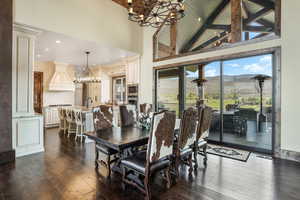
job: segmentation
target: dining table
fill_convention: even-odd
[[[95,144],[118,152],[118,160],[111,170],[121,172],[119,165],[121,160],[126,157],[132,154],[139,147],[143,146],[147,144],[151,129],[150,130],[143,128],[136,124],[134,126],[126,127],[118,127],[114,126],[114,127],[108,129],[86,132],[83,134],[95,142]],[[180,123],[180,119],[177,119],[174,129],[174,133],[179,130]]]

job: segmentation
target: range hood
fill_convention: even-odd
[[[50,81],[49,86],[49,91],[75,91],[75,86],[72,80],[67,71],[68,67],[68,64],[54,62],[55,71]]]

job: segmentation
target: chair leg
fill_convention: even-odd
[[[203,160],[205,168],[207,165],[207,144],[205,144],[203,148],[204,158]]]
[[[76,123],[76,129],[75,138],[75,142],[77,140],[79,129],[79,127]]]
[[[150,200],[151,198],[151,194],[149,184],[149,178],[147,175],[144,180],[145,193],[146,197],[145,195],[145,200]]]
[[[95,158],[95,167],[97,170],[99,166],[97,165],[99,165],[98,162],[99,157],[99,153],[96,147],[95,148],[95,155],[96,153]]]
[[[167,183],[167,188],[168,190],[171,186],[170,172],[170,167],[169,167],[167,168],[166,168],[165,172]]]
[[[110,155],[108,155],[107,164],[108,174],[108,178],[112,177],[111,176],[111,165],[110,161],[111,161]]]
[[[198,167],[198,162],[197,158],[198,150],[197,146],[195,146],[194,149],[193,153],[195,165],[194,168],[196,171]]]
[[[192,153],[191,153],[188,158],[189,168],[189,173],[191,174],[193,171],[193,163],[192,165],[193,161],[192,163],[192,157],[193,157]]]
[[[126,172],[127,174],[126,170],[127,171],[125,167],[123,165],[122,167],[122,184],[121,185],[123,190],[126,190],[126,185],[125,180],[127,175]]]

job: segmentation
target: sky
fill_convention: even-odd
[[[267,75],[272,76],[272,56],[273,55],[270,54],[266,55],[237,59],[226,61],[225,60],[223,64],[224,66],[224,75],[232,75],[253,74],[263,74]],[[205,75],[206,77],[210,77],[219,76],[220,74],[220,62],[214,62],[207,65],[206,64],[205,71]],[[189,73],[188,77],[197,77],[199,73],[195,72],[187,72]]]

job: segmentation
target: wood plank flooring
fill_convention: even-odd
[[[21,200],[76,199],[91,200],[95,199],[106,200],[132,200],[143,199],[143,195],[130,186],[125,192],[121,187],[121,177],[117,174],[112,174],[112,179],[109,181],[104,178],[106,170],[101,167],[98,174],[94,168],[94,144],[85,144],[75,143],[73,138],[69,139],[59,134],[57,129],[47,129],[45,136],[45,152],[17,159],[15,164],[0,166],[0,200],[14,199]],[[295,162],[279,160],[270,160],[257,157],[255,154],[252,154],[247,163],[211,155],[209,155],[207,170],[203,168],[201,156],[199,158],[200,166],[196,174],[189,178],[187,169],[183,167],[180,171],[180,178],[177,184],[172,186],[170,190],[166,190],[163,181],[159,179],[155,180],[151,187],[153,199],[192,200],[291,200],[300,199],[300,164]]]

